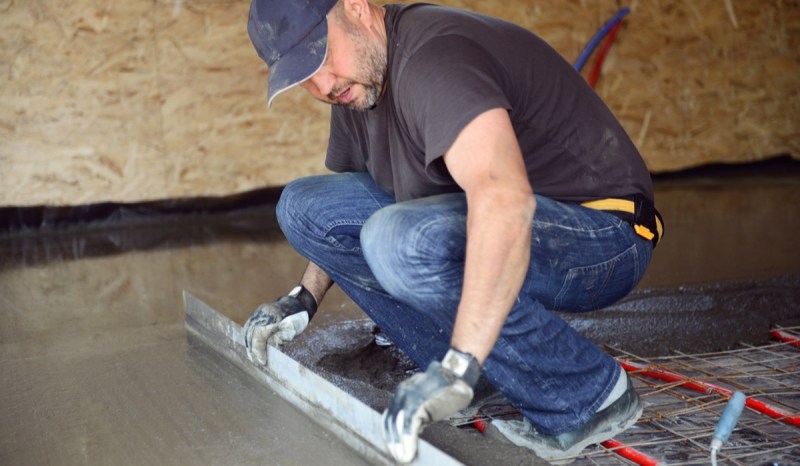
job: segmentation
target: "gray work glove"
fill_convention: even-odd
[[[411,462],[416,455],[419,434],[427,424],[441,420],[462,410],[468,406],[473,397],[473,389],[481,373],[481,366],[472,355],[451,348],[440,363],[435,361],[430,364],[425,372],[416,374],[400,384],[390,405],[383,414],[383,435],[389,452],[398,462],[405,463]]]
[[[280,298],[276,302],[262,304],[256,309],[244,325],[245,344],[248,356],[252,362],[262,365],[267,363],[267,345],[278,346],[293,339],[304,330],[318,307],[313,295],[302,286],[298,286],[287,295]]]

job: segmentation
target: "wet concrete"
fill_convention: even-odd
[[[358,464],[356,456],[265,388],[230,367],[200,345],[186,341],[180,290],[187,289],[240,323],[261,301],[273,299],[294,286],[305,264],[285,242],[275,224],[272,206],[265,206],[201,217],[135,217],[44,231],[24,231],[0,236],[0,390],[0,464],[102,463]],[[610,344],[644,356],[665,354],[670,350],[690,352],[726,349],[741,341],[757,344],[767,341],[770,324],[800,325],[800,251],[794,237],[800,226],[800,168],[791,165],[721,168],[659,178],[656,185],[658,205],[667,222],[667,233],[642,284],[627,299],[602,312],[565,316],[579,330],[601,344]],[[285,351],[379,410],[383,407],[398,381],[415,369],[394,347],[383,345],[377,330],[347,298],[334,288],[307,332]],[[424,433],[431,442],[471,464],[530,464],[531,457],[510,447],[498,453],[497,443],[470,429],[460,430],[438,425]]]
[[[4,375],[0,384],[4,407],[0,431],[0,464],[214,464],[321,464],[332,461],[342,464],[363,464],[357,456],[341,446],[335,438],[295,411],[292,407],[201,344],[187,345],[182,324],[170,325],[90,335],[69,333],[17,345],[3,344],[0,369]]]
[[[170,248],[131,250],[120,254],[92,256],[93,249],[115,235],[106,229],[101,242],[93,241],[94,232],[77,232],[25,239],[36,241],[35,254],[44,254],[30,265],[14,242],[1,240],[0,303],[0,401],[0,464],[365,464],[357,455],[273,393],[199,343],[187,341],[178,289],[193,286],[217,296],[242,290],[228,284],[235,281],[256,290],[255,281],[220,278],[238,264],[248,265],[247,245],[218,244]],[[220,264],[215,257],[232,257],[233,252],[241,260]],[[69,243],[73,246],[71,254],[60,248]],[[127,229],[120,237],[133,233]]]

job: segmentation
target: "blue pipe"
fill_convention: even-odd
[[[576,71],[580,72],[594,50],[606,35],[607,35],[617,22],[621,21],[630,11],[629,7],[624,7],[595,34],[580,54],[575,64]]]

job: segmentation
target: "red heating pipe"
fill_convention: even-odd
[[[795,337],[791,335],[776,328],[770,330],[771,335],[778,340],[789,343],[794,346],[800,347],[800,338]]]
[[[641,365],[630,361],[620,360],[619,362],[626,371],[640,373],[646,376],[669,382],[682,382],[682,386],[699,392],[708,394],[716,392],[728,398],[733,395],[733,391],[710,383],[691,379],[682,375],[661,369]],[[800,428],[800,415],[791,413],[765,402],[750,397],[746,397],[745,406],[756,411],[778,420]]]
[[[474,417],[471,422],[472,426],[476,428],[479,432],[484,433],[486,432],[487,428],[486,422],[477,417]]]
[[[622,20],[619,20],[610,31],[600,51],[591,71],[588,82],[592,88],[594,88],[598,80],[604,60],[610,48],[613,43],[622,24]]]
[[[644,454],[632,448],[626,446],[622,443],[614,439],[610,439],[602,442],[603,446],[611,450],[615,453],[641,466],[656,466],[659,464],[658,460]]]

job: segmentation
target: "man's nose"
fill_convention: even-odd
[[[335,84],[335,77],[331,73],[320,70],[312,76],[309,80],[314,86],[321,96],[328,96],[331,92]]]

